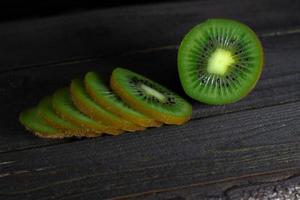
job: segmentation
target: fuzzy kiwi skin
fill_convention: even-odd
[[[93,120],[84,114],[82,113],[76,108],[71,99],[69,88],[63,88],[56,91],[53,96],[52,103],[53,107],[55,111],[60,117],[73,123],[92,132],[96,133],[88,136],[89,137],[93,137],[100,136],[105,133],[107,134],[114,135],[118,135],[122,133],[122,131],[105,125],[103,123],[97,122]],[[67,95],[68,101],[68,103],[72,104],[72,114],[63,109],[60,100],[61,97],[64,97],[64,95]],[[75,114],[82,115],[82,116],[84,120],[78,118]]]
[[[35,108],[30,108],[25,110],[20,113],[19,118],[20,123],[25,127],[25,129],[32,133],[32,134],[41,138],[50,139],[62,139],[69,136],[59,130],[47,124],[43,119],[38,116],[38,111],[37,107],[33,107]]]
[[[138,100],[132,95],[125,91],[118,81],[116,77],[116,74],[119,69],[124,70],[121,68],[116,68],[113,72],[111,78],[110,85],[111,83],[111,88],[129,105],[135,109],[145,114],[146,115],[166,124],[169,124],[180,125],[185,123],[191,119],[192,108],[190,105],[190,114],[185,116],[178,116],[164,115],[160,112],[154,109],[149,108],[144,106],[143,103]]]
[[[129,121],[138,125],[146,128],[149,127],[158,127],[162,126],[162,123],[140,113],[139,112],[136,116],[130,113],[128,113],[122,109],[122,106],[114,105],[113,102],[98,94],[99,91],[96,91],[91,83],[91,78],[96,79],[98,82],[100,79],[97,73],[95,72],[88,72],[85,76],[84,78],[84,82],[87,93],[93,98],[93,100],[104,108],[117,115]]]
[[[55,112],[52,106],[52,96],[45,96],[39,103],[37,107],[37,112],[39,117],[43,119],[47,124],[57,129],[61,132],[67,137],[72,136],[79,137],[90,136],[88,135],[94,136],[97,134],[91,131],[80,127],[74,124],[59,117]]]
[[[85,132],[82,136],[87,137],[95,137],[102,136],[103,134],[103,130],[98,130],[98,129],[91,126],[87,126],[86,124],[79,121],[74,117],[71,115],[64,112],[60,109],[59,102],[56,100],[55,99],[59,92],[61,92],[64,90],[70,90],[67,88],[63,88],[56,90],[53,95],[52,103],[53,109],[54,109],[56,114],[63,119],[72,123],[86,130],[86,134]]]
[[[79,79],[74,79],[71,83],[70,89],[73,102],[80,111],[81,111],[93,119],[97,121],[100,121],[104,123],[108,126],[111,126],[117,129],[119,129],[132,132],[140,130],[144,130],[145,128],[134,124],[127,120],[123,119],[112,113],[111,113],[103,108],[95,102],[89,96],[86,92],[84,86],[83,81]]]
[[[192,98],[196,100],[207,104],[214,105],[223,105],[237,102],[248,95],[252,91],[256,85],[260,77],[264,67],[264,53],[262,45],[259,39],[254,31],[246,25],[237,21],[228,19],[209,19],[204,22],[197,25],[188,32],[183,39],[179,47],[177,59],[179,76],[180,78],[181,84],[186,94]],[[255,77],[254,77],[252,85],[246,90],[242,91],[238,97],[226,100],[227,101],[220,101],[218,98],[202,97],[197,96],[196,90],[189,88],[190,82],[186,75],[186,70],[183,65],[186,65],[185,61],[185,57],[184,55],[187,47],[188,49],[190,44],[187,41],[194,37],[195,37],[196,32],[208,22],[213,20],[217,20],[226,22],[230,22],[238,24],[244,29],[246,29],[252,37],[257,48],[259,50],[258,55],[260,55],[257,66],[259,70]]]

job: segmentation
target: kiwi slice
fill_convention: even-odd
[[[97,136],[103,134],[101,133],[105,133],[113,135],[117,135],[121,133],[122,131],[118,129],[116,129],[112,127],[107,126],[100,122],[92,119],[78,110],[73,103],[70,94],[69,88],[63,88],[56,91],[53,96],[52,103],[54,109],[58,115],[62,118],[90,131],[95,132],[95,135],[87,135],[90,136]]]
[[[38,115],[47,123],[51,126],[57,129],[58,129],[66,135],[73,136],[79,136],[77,137],[84,136],[90,134],[95,134],[83,128],[61,118],[56,114],[52,106],[52,96],[46,96],[39,102],[38,107]]]
[[[26,110],[20,113],[19,118],[20,121],[23,126],[26,126],[24,127],[35,135],[42,138],[64,138],[65,136],[65,134],[57,129],[47,124],[43,119],[38,116],[38,109],[35,107]]]
[[[248,26],[236,21],[225,19],[210,19],[193,28],[184,38],[180,46],[178,53],[178,67],[180,79],[185,92],[191,97],[199,101],[210,104],[226,104],[235,102],[246,96],[255,86],[261,74],[264,60],[263,49],[261,44],[257,36]]]
[[[143,76],[128,70],[121,68],[116,68],[113,72],[111,78],[111,86],[114,91],[128,104],[135,109],[159,121],[163,122],[167,124],[182,124],[191,118],[192,110],[191,105],[182,98],[173,92],[159,84]]]
[[[117,115],[131,122],[143,127],[158,127],[162,125],[162,123],[155,120],[133,109],[123,102],[108,86],[108,84],[100,75],[95,72],[89,72],[85,75],[84,82],[87,93],[94,99],[95,103],[96,102],[104,108]]]
[[[83,81],[79,79],[76,79],[71,82],[71,94],[73,102],[80,111],[81,111],[93,119],[97,121],[101,121],[107,125],[109,125],[121,130],[131,131],[144,130],[145,128],[137,125],[131,122],[121,118],[107,110],[103,108],[92,99],[87,93],[85,89]]]

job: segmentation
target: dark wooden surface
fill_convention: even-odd
[[[82,13],[39,19],[0,24],[0,106],[2,116],[0,122],[0,199],[161,199],[165,200],[200,199],[236,199],[252,197],[257,198],[256,193],[270,195],[275,191],[292,190],[295,194],[299,190],[300,154],[300,69],[299,65],[300,45],[300,2],[295,0],[277,1],[241,1],[208,0],[204,1],[179,2],[110,8]],[[108,75],[115,66],[124,66],[146,75],[168,86],[187,98],[193,105],[193,120],[182,126],[165,126],[135,134],[129,133],[116,137],[104,137],[92,139],[45,140],[39,139],[27,133],[18,123],[18,114],[22,109],[36,104],[41,97],[52,92],[57,88],[68,85],[71,79],[82,76],[86,71],[95,70]],[[176,64],[177,47],[184,34],[194,25],[209,17],[229,17],[249,24],[259,35],[265,48],[266,62],[262,77],[254,91],[248,97],[237,103],[224,106],[209,106],[193,101],[184,95],[178,79]]]

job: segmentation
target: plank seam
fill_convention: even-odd
[[[230,112],[222,113],[217,114],[204,117],[191,118],[193,119],[191,120],[198,120],[220,116],[227,114],[231,114],[236,113],[247,111],[264,109],[265,108],[274,107],[278,106],[291,104],[295,103],[300,102],[300,100],[296,100],[296,101],[285,102],[277,104],[264,106],[265,107],[249,108],[242,110],[238,110]],[[37,149],[51,147],[59,145],[62,145],[76,142],[80,142],[82,140],[71,141],[73,140],[69,141],[68,141],[60,143],[51,144],[34,146],[25,148],[20,148],[12,150],[4,151],[0,151],[0,155],[17,152],[30,150],[35,149]]]
[[[22,65],[18,67],[11,69],[2,70],[0,71],[0,75],[7,73],[18,71],[22,71],[23,70],[40,68],[47,67],[55,67],[64,65],[77,64],[98,61],[101,59],[106,58],[119,57],[138,54],[143,54],[155,52],[165,50],[173,50],[178,48],[178,45],[177,45],[172,44],[168,45],[157,47],[143,49],[139,50],[135,50],[127,52],[120,53],[114,54],[102,55],[90,57],[89,56],[85,57],[80,57],[72,59],[73,58],[58,61],[48,62],[49,63],[34,64]],[[300,28],[296,27],[298,28],[284,30],[272,31],[259,34],[258,35],[263,38],[272,37],[284,36],[285,35],[300,34]]]

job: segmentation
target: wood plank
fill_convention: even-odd
[[[227,193],[228,200],[253,199],[300,199],[300,187],[299,183],[300,181],[300,177],[298,176],[286,180],[275,183],[269,183],[244,186],[245,187],[239,187],[229,190]]]
[[[221,181],[234,179],[261,174],[293,169],[298,169],[300,165],[300,102],[287,104],[195,120],[183,126],[165,126],[159,129],[149,129],[143,134],[127,134],[117,137],[105,137],[61,145],[10,153],[1,154],[1,164],[0,193],[6,199],[61,199],[87,198],[92,199],[100,199],[127,196],[133,196],[187,186],[198,186]]]
[[[181,88],[178,78],[176,66],[176,49],[158,50],[130,55],[115,57],[110,57],[89,62],[77,63],[63,63],[60,65],[51,65],[43,68],[38,67],[26,69],[0,75],[0,103],[2,113],[5,113],[5,118],[0,123],[0,152],[4,152],[38,147],[44,145],[61,144],[65,142],[71,142],[74,140],[58,141],[50,141],[38,139],[27,133],[19,124],[17,120],[18,113],[26,108],[36,104],[41,97],[52,93],[56,88],[68,85],[71,79],[83,75],[86,71],[95,70],[108,75],[115,66],[125,66],[151,77],[183,95],[193,103],[193,118],[201,118],[233,112],[241,111],[247,109],[252,109],[279,104],[298,101],[300,100],[300,69],[297,64],[300,51],[300,34],[294,34],[292,35],[263,38],[263,43],[265,47],[266,61],[266,65],[262,77],[254,91],[245,99],[237,103],[224,106],[211,106],[199,103],[192,100],[185,96]],[[169,75],[162,78],[162,74],[167,74]]]
[[[178,44],[184,35],[191,27],[208,18],[219,17],[231,18],[242,21],[250,26],[260,33],[264,33],[267,31],[285,31],[289,29],[299,32],[300,22],[300,2],[296,0],[265,0],[257,1],[247,0],[243,1],[237,0],[226,1],[222,0],[207,0],[203,1],[181,2],[173,2],[161,4],[145,5],[111,8],[76,14],[65,15],[19,22],[5,23],[1,23],[0,28],[0,58],[1,62],[0,71],[5,71],[30,65],[34,65],[52,63],[57,63],[63,61],[72,61],[85,58],[97,57],[107,55],[114,55],[125,52],[149,48],[156,48],[161,46]]]
[[[161,191],[159,192],[125,198],[119,198],[125,200],[137,200],[144,199],[142,200],[172,199],[185,200],[183,199],[194,200],[230,200],[232,196],[238,197],[241,193],[247,194],[251,195],[252,189],[256,189],[260,188],[265,193],[269,192],[271,187],[263,187],[266,185],[275,186],[279,189],[276,191],[284,193],[286,189],[296,185],[294,184],[295,174],[299,174],[299,170],[288,170],[290,171],[279,173],[274,173],[263,175],[228,181],[221,182],[210,184],[203,186],[196,186],[184,187],[168,190]],[[114,200],[117,200],[118,198],[114,198]],[[284,186],[280,188],[280,186]]]
[[[145,0],[141,1],[135,0],[117,1],[105,0],[89,2],[82,0],[55,0],[39,2],[32,1],[30,0],[25,2],[21,2],[16,0],[12,0],[1,3],[0,12],[0,21],[2,22],[16,20],[32,19],[37,18],[64,14],[69,13],[77,13],[79,12],[105,8],[110,7],[116,7],[132,5],[138,5],[154,3],[158,3],[167,2],[173,0]]]

